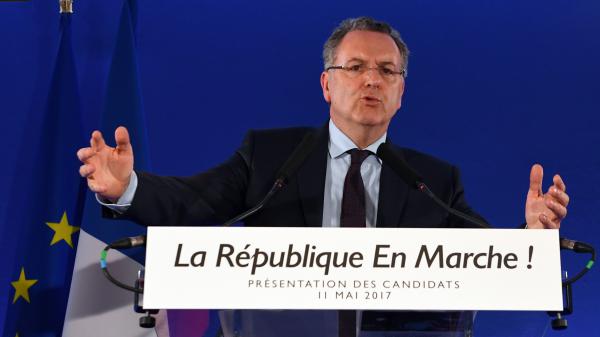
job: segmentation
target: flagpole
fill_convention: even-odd
[[[61,15],[63,13],[72,14],[73,12],[73,0],[59,0],[60,7],[60,11]]]

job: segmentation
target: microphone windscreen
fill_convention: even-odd
[[[422,177],[408,165],[402,157],[393,150],[390,144],[386,143],[382,143],[377,150],[377,155],[383,162],[385,164],[391,167],[409,187],[417,189],[418,187],[418,183],[423,182]]]

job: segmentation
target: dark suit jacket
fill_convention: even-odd
[[[221,224],[257,204],[271,188],[277,172],[299,143],[308,132],[314,133],[317,138],[316,148],[307,158],[285,188],[278,193],[262,210],[245,220],[246,226],[321,226],[328,151],[328,126],[320,128],[293,128],[251,131],[247,135],[242,146],[224,163],[206,172],[190,177],[160,177],[138,171],[138,187],[130,209],[122,216],[144,225],[190,225]],[[419,191],[410,189],[384,161],[381,173],[377,220],[377,227],[474,227],[462,220],[450,215]],[[435,194],[453,208],[481,219],[467,204],[457,168],[433,157],[410,149],[394,147],[398,155],[402,156],[411,167],[421,174],[424,180]]]
[[[224,163],[206,172],[190,177],[161,177],[138,171],[138,187],[130,208],[121,218],[127,218],[144,225],[190,225],[221,224],[258,204],[273,185],[277,172],[307,133],[314,133],[317,138],[316,147],[289,182],[262,210],[245,220],[245,226],[306,226],[321,227],[322,219],[329,136],[327,126],[318,129],[308,128],[290,128],[249,132],[240,148]],[[409,188],[384,161],[381,172],[377,220],[377,227],[473,227],[473,225],[447,213],[421,192]],[[403,157],[410,166],[417,171],[435,194],[453,208],[483,220],[466,203],[457,168],[433,157],[410,149],[395,147],[397,154]],[[407,322],[434,322],[450,330],[460,316],[460,312],[444,313],[395,312],[364,311],[362,320],[363,330],[399,330]]]

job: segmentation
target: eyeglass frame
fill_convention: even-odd
[[[382,70],[391,72],[390,73],[390,75],[401,75],[402,79],[407,77],[407,73],[406,69],[402,69],[401,71],[397,71],[386,68],[382,66],[379,66],[375,67],[364,67],[364,71],[359,74],[361,74],[369,70],[376,70],[378,71],[380,75],[384,76],[386,74],[382,74]],[[359,66],[363,67],[361,66],[363,65],[345,66],[341,65],[337,65],[335,66],[330,66],[325,69],[325,71],[334,70],[343,70],[349,73],[353,71],[351,68]]]

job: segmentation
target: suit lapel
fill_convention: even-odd
[[[298,185],[302,207],[305,219],[305,226],[318,227],[322,226],[324,191],[327,165],[328,147],[329,136],[328,131],[328,123],[325,126],[317,130],[317,143],[314,150],[308,157],[305,162],[298,171],[297,177]]]
[[[380,187],[378,201],[377,223],[377,227],[397,227],[400,221],[400,218],[406,206],[408,196],[409,188],[396,173],[384,162],[382,166],[380,181]],[[403,157],[402,151],[396,148],[399,155]]]

